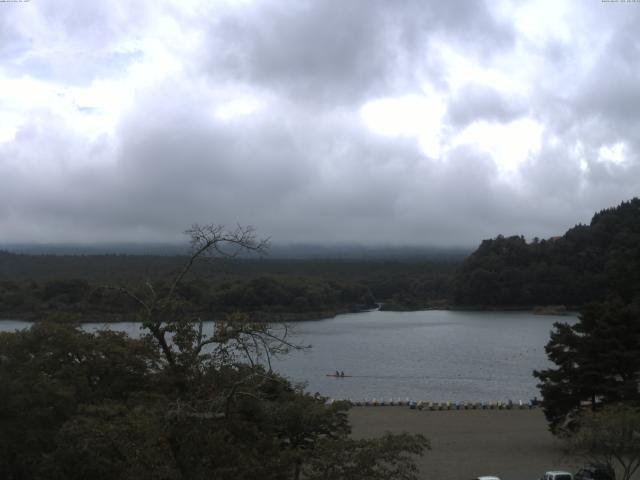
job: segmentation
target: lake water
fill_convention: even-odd
[[[470,312],[446,311],[392,312],[373,311],[360,313],[340,315],[332,319],[292,323],[295,343],[312,344],[312,349],[295,351],[274,361],[274,368],[295,382],[307,382],[307,390],[335,398],[369,399],[394,398],[435,401],[467,401],[526,400],[539,395],[531,371],[550,366],[544,351],[553,322],[576,322],[573,316],[541,316],[526,312]],[[120,323],[107,326],[139,335],[139,323]],[[0,330],[13,330],[28,327],[28,322],[0,321]],[[338,378],[325,376],[340,369],[352,377]],[[103,324],[85,324],[85,328],[92,330],[103,328]]]

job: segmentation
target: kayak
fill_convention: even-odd
[[[334,377],[338,378],[353,377],[350,375],[340,375],[330,374],[326,374],[327,377]]]

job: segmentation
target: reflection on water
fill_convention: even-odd
[[[306,382],[307,390],[336,398],[406,398],[439,401],[529,399],[539,394],[531,371],[549,366],[544,350],[553,322],[575,322],[575,317],[541,316],[523,312],[466,312],[444,311],[394,312],[372,311],[363,313],[341,315],[333,319],[295,323],[290,330],[296,343],[313,345],[309,350],[293,352],[274,361],[274,368],[295,382]],[[108,326],[139,336],[141,326],[137,323],[121,323]],[[1,321],[0,330],[13,330],[28,326],[26,322]],[[341,370],[351,377],[339,378],[325,376]],[[86,324],[85,328],[92,330],[102,328],[103,324]]]

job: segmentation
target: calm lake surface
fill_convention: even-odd
[[[308,390],[338,399],[391,398],[436,401],[467,401],[526,400],[539,395],[531,371],[549,366],[544,350],[553,322],[576,322],[576,316],[541,316],[526,312],[467,312],[445,311],[391,312],[373,311],[361,313],[340,315],[332,319],[291,324],[293,342],[312,345],[312,349],[295,351],[274,361],[274,368],[294,382],[306,382]],[[140,334],[139,323],[118,323],[105,327],[125,331],[134,336]],[[29,327],[30,323],[6,320],[0,322],[0,330],[6,331]],[[353,377],[337,378],[325,376],[340,369]],[[84,329],[96,330],[105,324],[85,324]]]

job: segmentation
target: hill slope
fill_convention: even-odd
[[[579,306],[589,302],[601,300],[609,294],[617,294],[628,301],[640,292],[640,199],[635,198],[616,207],[603,210],[595,214],[589,225],[577,225],[566,232],[562,237],[528,242],[521,236],[503,237],[483,241],[479,247],[462,265],[457,272],[453,284],[454,303],[461,306],[526,306],[560,304],[571,306]]]

